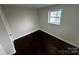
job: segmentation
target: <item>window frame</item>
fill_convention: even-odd
[[[51,24],[60,25],[61,23],[61,19],[62,13],[62,9],[58,9],[54,10],[49,10],[48,13],[48,23]],[[55,17],[51,17],[50,13],[55,11],[61,11],[61,16],[60,17],[56,17],[55,15]],[[50,22],[50,18],[59,18],[60,19],[59,24],[54,22]]]

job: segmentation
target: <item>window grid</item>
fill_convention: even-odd
[[[51,11],[49,17],[49,23],[58,24],[60,24],[61,12],[61,10],[57,10],[59,11]]]

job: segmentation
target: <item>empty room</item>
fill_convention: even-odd
[[[78,55],[79,53],[79,5],[77,4],[1,4],[0,7],[0,55]]]

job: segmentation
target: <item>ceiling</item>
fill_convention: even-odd
[[[23,7],[34,8],[38,8],[45,7],[53,5],[54,4],[7,4],[3,6],[12,6],[19,7]]]

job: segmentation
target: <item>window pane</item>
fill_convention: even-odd
[[[51,18],[52,17],[56,17],[57,13],[57,11],[54,11],[50,13]]]
[[[59,11],[57,11],[57,15],[55,16],[60,17],[61,17],[61,10]]]
[[[60,18],[56,18],[55,21],[56,24],[60,24]]]
[[[56,19],[55,21],[56,18],[50,18],[50,22],[56,22]]]
[[[50,23],[56,24],[60,24],[60,18],[50,18]]]
[[[60,21],[60,18],[56,18],[55,21]]]

